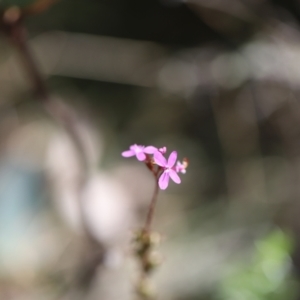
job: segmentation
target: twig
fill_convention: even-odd
[[[139,299],[144,300],[149,300],[154,298],[154,292],[150,280],[150,276],[152,272],[159,264],[158,258],[154,255],[156,247],[159,241],[159,235],[156,233],[151,231],[151,226],[154,216],[155,208],[157,203],[159,188],[158,180],[161,172],[161,168],[159,167],[155,170],[151,161],[149,161],[149,164],[146,164],[149,169],[153,173],[155,180],[155,186],[153,195],[148,210],[144,227],[137,234],[135,238],[136,256],[139,263],[141,269],[136,288],[136,292]]]
[[[158,176],[156,176],[155,179],[155,187],[153,196],[150,203],[148,211],[144,228],[144,232],[150,232],[151,228],[151,224],[154,216],[155,207],[157,202],[159,189],[158,180]]]

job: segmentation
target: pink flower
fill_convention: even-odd
[[[139,161],[144,161],[146,158],[146,154],[153,154],[159,150],[156,147],[152,146],[148,146],[146,147],[141,145],[133,144],[135,145],[131,145],[129,150],[122,152],[122,156],[125,157],[129,157],[136,156]]]
[[[165,154],[167,150],[167,149],[164,145],[164,147],[158,149],[158,151],[162,153],[163,154]]]
[[[164,170],[160,177],[158,182],[159,186],[162,190],[165,190],[168,186],[170,177],[174,182],[178,184],[182,182],[174,169],[174,167],[177,157],[177,153],[178,152],[174,151],[169,155],[168,162],[164,156],[163,156],[161,152],[157,151],[154,154],[154,160],[157,165],[161,166]]]
[[[176,165],[176,172],[179,172],[177,173],[181,172],[183,174],[187,173],[186,172],[186,164],[184,161],[182,164],[179,160]]]

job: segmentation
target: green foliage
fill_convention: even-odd
[[[290,254],[293,247],[291,239],[286,234],[278,230],[273,232],[257,243],[256,250],[252,261],[246,264],[241,265],[229,276],[225,278],[221,285],[219,293],[219,298],[223,300],[279,300],[283,299],[287,300],[296,298],[295,297],[297,287],[296,283],[291,274],[291,265]]]
[[[27,6],[32,4],[37,1],[35,0],[0,0],[0,7],[2,8],[6,8],[12,6],[26,7]]]

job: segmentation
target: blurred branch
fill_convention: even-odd
[[[251,3],[244,0],[215,0],[211,1],[201,0],[188,0],[184,2],[188,8],[193,12],[207,25],[225,40],[228,45],[235,48],[242,42],[248,39],[254,34],[258,32],[260,28],[270,25],[266,22],[268,22],[273,13],[273,8],[268,6],[265,2],[257,2]]]
[[[23,14],[25,15],[29,15],[38,14],[43,12],[48,9],[53,5],[60,1],[61,0],[38,0],[40,1],[36,1],[34,4],[30,5],[23,9]]]
[[[33,90],[37,100],[38,100],[49,114],[67,133],[77,151],[81,166],[82,172],[78,188],[78,204],[80,213],[81,223],[86,237],[89,254],[87,258],[83,259],[84,263],[79,272],[79,277],[76,281],[76,286],[80,280],[83,285],[86,285],[87,277],[91,280],[98,266],[103,259],[104,248],[94,237],[88,228],[86,216],[84,212],[83,202],[81,196],[83,187],[84,187],[88,176],[90,172],[89,156],[86,152],[84,143],[78,130],[76,124],[76,117],[74,111],[68,105],[56,101],[51,98],[44,79],[39,70],[36,62],[28,46],[26,36],[26,29],[23,24],[24,15],[18,7],[13,7],[1,13],[0,30],[5,34],[12,44],[18,50],[24,68],[32,83]],[[44,5],[46,2],[50,5],[49,1],[43,1]]]
[[[50,97],[43,77],[39,71],[36,63],[28,47],[26,37],[26,30],[22,23],[23,17],[20,9],[14,7],[4,12],[1,27],[3,31],[14,46],[18,49],[24,68],[32,82],[33,90],[36,96],[36,99],[41,102],[46,110],[53,118],[57,122],[66,130],[77,149],[81,163],[82,169],[85,173],[83,177],[87,175],[89,167],[88,158],[82,141],[80,135],[77,131],[75,122],[75,118],[70,107],[64,104],[56,102],[52,99]]]
[[[28,48],[26,40],[26,31],[22,24],[23,16],[21,10],[17,7],[13,7],[3,12],[1,28],[12,44],[18,49],[21,56],[24,67],[28,74],[32,82],[34,88],[34,92],[36,95],[38,100],[44,103],[49,102],[48,93],[44,81]]]
[[[195,7],[200,7],[209,9],[221,12],[222,13],[233,16],[238,19],[240,19],[244,21],[252,21],[257,18],[256,17],[252,10],[250,10],[248,6],[238,0],[223,0],[219,1],[217,0],[213,1],[199,0],[188,0],[185,2],[191,9],[193,5],[195,9]]]

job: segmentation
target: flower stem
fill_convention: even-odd
[[[157,202],[159,189],[158,180],[158,173],[155,177],[155,187],[152,199],[151,200],[149,208],[147,215],[145,224],[144,229],[145,234],[146,232],[149,233],[151,228],[152,221],[154,216],[155,207]]]

